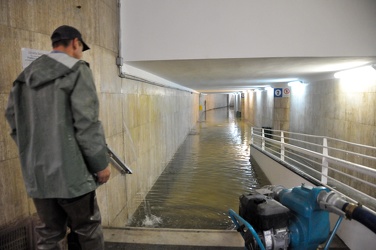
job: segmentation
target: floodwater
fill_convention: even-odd
[[[239,195],[247,193],[253,188],[257,188],[270,184],[255,162],[251,161],[249,156],[250,126],[237,117],[232,109],[222,108],[205,112],[197,124],[196,128],[191,131],[153,187],[146,197],[145,201],[139,207],[128,226],[139,227],[147,227],[193,229],[230,229],[235,228],[227,213],[230,208],[238,212],[239,204]]]

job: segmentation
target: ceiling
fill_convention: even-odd
[[[134,67],[141,69],[175,83],[202,93],[224,93],[240,91],[269,85],[273,87],[295,80],[300,80],[307,83],[311,83],[320,80],[333,78],[333,74],[338,71],[365,65],[376,64],[376,57],[298,57],[294,58],[251,58],[229,59],[172,60],[150,61],[132,61],[126,63]]]

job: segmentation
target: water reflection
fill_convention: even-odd
[[[148,194],[145,201],[137,210],[132,221],[128,226],[143,226],[169,228],[214,229],[227,229],[233,227],[231,220],[227,214],[228,208],[238,209],[238,199],[239,195],[246,193],[252,188],[256,188],[269,184],[261,171],[253,162],[249,163],[249,126],[234,116],[234,111],[226,108],[206,112],[206,114],[188,136],[164,171]]]

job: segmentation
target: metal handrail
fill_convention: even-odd
[[[267,130],[275,132],[279,132],[281,133],[295,135],[308,137],[315,138],[331,140],[331,141],[343,143],[351,146],[360,147],[367,149],[376,150],[376,147],[346,141],[330,137],[320,136],[311,135],[307,134],[297,133],[287,131],[277,130],[267,129]],[[371,159],[376,161],[376,157],[374,157],[354,152],[344,150],[332,147],[328,147],[326,148],[342,152],[346,152],[346,153]],[[316,146],[320,147],[324,147],[320,144],[312,143],[305,141],[299,140],[289,137],[288,138],[288,139],[294,141],[307,143],[307,144]],[[273,133],[273,137],[284,138],[277,134]],[[262,128],[257,128],[253,127],[254,129],[258,129],[262,130]],[[260,134],[261,136],[261,131]]]
[[[278,130],[273,130],[269,128],[259,128],[251,127],[251,145],[261,151],[289,166],[293,165],[293,169],[303,173],[321,184],[330,188],[355,201],[361,199],[363,203],[373,209],[376,209],[376,169],[373,168],[376,164],[376,147],[368,146],[328,137],[311,135]],[[347,150],[348,147],[355,148],[355,150],[372,151],[372,153],[359,153]],[[348,157],[356,157],[361,163],[349,161]],[[337,186],[341,186],[342,190],[339,191]],[[366,166],[364,162],[372,162]],[[337,147],[340,142],[341,149]],[[352,180],[346,182],[346,178]],[[316,143],[321,140],[322,144]],[[318,178],[311,175],[320,176]],[[304,139],[298,138],[303,136]]]
[[[332,163],[336,163],[341,166],[351,170],[357,171],[361,173],[366,174],[374,178],[376,178],[376,169],[374,169],[358,164],[347,161],[334,157],[332,157],[328,155],[324,156],[322,153],[318,153],[314,151],[306,149],[293,145],[285,143],[277,143],[278,141],[266,138],[263,139],[274,144],[278,144],[282,145],[286,148],[292,149],[292,150],[300,152],[304,154],[312,156],[316,158],[320,158],[325,157]],[[253,135],[260,138],[264,137],[257,135]],[[372,156],[372,158],[376,160],[376,158]],[[350,153],[352,153],[348,151],[344,152]]]

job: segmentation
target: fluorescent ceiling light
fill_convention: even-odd
[[[361,67],[347,70],[341,71],[334,74],[334,77],[337,78],[343,78],[362,79],[376,79],[376,71],[374,67],[375,66],[364,66],[366,67]]]

